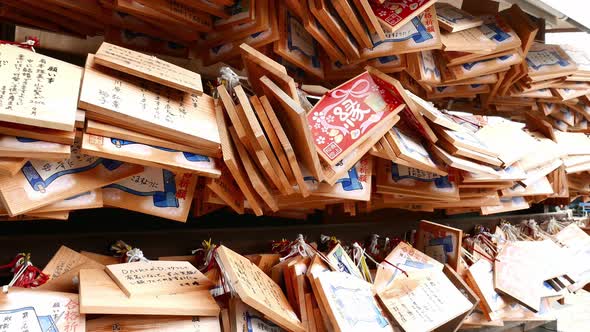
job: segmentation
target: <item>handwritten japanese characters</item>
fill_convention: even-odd
[[[118,70],[158,83],[178,89],[182,91],[199,95],[203,93],[201,78],[199,74],[159,59],[157,57],[148,55],[105,42],[104,41],[95,56],[95,63]]]
[[[189,262],[185,261],[151,261],[147,262],[138,262],[110,265],[106,266],[106,271],[121,288],[125,294],[130,297],[140,295],[164,295],[195,291],[203,289],[207,289],[212,285],[208,278],[204,275]]]
[[[97,65],[94,61],[94,56],[89,55],[87,60],[80,98],[80,107],[87,111],[86,115],[87,119],[94,119],[187,145],[199,147],[216,153],[219,148],[219,135],[214,115],[213,100],[210,96],[204,94],[199,96],[183,92],[141,79]]]
[[[385,307],[401,327],[407,332],[430,331],[469,311],[474,306],[451,282],[441,270],[431,270],[425,273],[412,274],[407,277],[401,277],[394,280],[391,286],[378,294]]]
[[[0,294],[0,332],[7,332],[23,331],[36,332],[44,332],[48,331],[61,332],[85,332],[85,315],[79,313],[79,298],[77,294],[26,289],[20,288],[12,288],[8,294]]]
[[[304,328],[279,286],[268,276],[261,270],[246,258],[223,246],[221,246],[216,249],[215,258],[227,283],[243,302],[257,310],[263,314],[276,324],[292,331],[303,332]]]
[[[146,167],[144,171],[140,173],[127,178],[119,182],[106,186],[102,189],[104,205],[140,212],[182,222],[186,222],[195,191],[197,178],[194,174],[188,173],[176,173],[158,168],[150,167]]]
[[[58,161],[29,160],[15,176],[0,176],[0,194],[10,215],[13,216],[36,209],[43,206],[63,200],[84,192],[104,186],[141,172],[143,167],[111,160],[89,156],[81,153],[79,144],[73,146],[72,153],[69,158]]]
[[[52,58],[10,45],[0,45],[0,75],[3,79],[0,85],[0,121],[22,124],[71,132],[74,128],[79,86],[82,74],[81,68]]]

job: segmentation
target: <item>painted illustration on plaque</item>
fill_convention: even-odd
[[[331,161],[340,160],[342,153],[350,148],[383,119],[402,103],[394,87],[382,81],[378,82],[369,73],[365,72],[326,94],[307,116],[308,121],[314,143],[320,152]]]
[[[153,206],[161,208],[174,207],[178,208],[180,204],[177,195],[177,190],[175,178],[175,174],[167,170],[163,170],[154,168],[150,168],[143,172],[126,179],[120,182],[106,186],[105,188],[114,188],[138,196],[151,196],[153,200]]]

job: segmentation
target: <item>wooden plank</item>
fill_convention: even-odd
[[[279,6],[278,17],[278,22],[279,40],[273,43],[273,51],[280,56],[286,61],[295,65],[299,68],[303,70],[308,74],[318,79],[324,79],[324,73],[323,65],[320,60],[320,50],[317,45],[311,34],[308,33],[300,19],[291,13],[286,6]]]
[[[167,86],[198,95],[203,93],[201,78],[199,74],[167,62],[158,58],[105,42],[104,41],[94,56],[95,63],[154,82]]]
[[[108,265],[105,270],[115,282],[128,297],[134,297],[148,295],[168,295],[185,293],[208,289],[213,285],[211,281],[188,261],[167,261],[157,260],[155,261],[124,263],[120,264]]]
[[[0,121],[70,132],[74,130],[77,99],[82,71],[80,67],[10,45],[0,45],[0,60],[3,64],[0,68],[0,76],[8,78],[2,85],[5,93],[0,94]],[[42,70],[43,74],[26,76],[25,71]]]
[[[29,331],[43,331],[41,327],[41,322],[49,322],[51,328],[57,331],[86,332],[86,319],[85,315],[79,312],[79,296],[76,294],[29,289],[14,287],[8,293],[0,295],[0,310],[3,314],[3,324],[6,331],[11,331],[26,330],[28,325]],[[46,318],[46,315],[58,317],[61,319]]]
[[[278,211],[278,206],[273,194],[265,180],[262,177],[259,171],[254,164],[244,147],[239,141],[234,129],[230,126],[229,130],[245,170],[253,187],[267,205],[272,211]]]
[[[14,136],[61,144],[67,145],[71,145],[74,143],[75,135],[75,131],[66,131],[51,129],[28,126],[15,123],[1,122],[0,120],[0,130],[3,135]]]
[[[305,331],[300,320],[299,320],[288,302],[279,286],[268,276],[261,270],[246,258],[232,251],[224,246],[220,246],[216,251],[215,258],[221,267],[221,271],[224,277],[232,286],[232,288],[243,302],[259,311],[266,317],[275,323],[286,329],[293,331],[301,332]]]
[[[256,102],[253,102],[254,108],[267,137],[271,145],[271,149],[275,154],[288,181],[291,186],[295,185],[296,181],[288,161],[287,157],[275,130],[272,125],[267,114],[266,113],[265,108],[270,107],[268,100],[265,96],[260,97],[260,98],[253,96],[252,99],[256,99]]]
[[[275,103],[275,108],[276,114],[288,136],[294,148],[298,158],[314,177],[320,181],[324,180],[318,156],[313,143],[310,130],[307,123],[305,111],[292,99],[271,80],[264,75],[261,80],[267,93],[266,94],[271,104]]]
[[[61,201],[44,206],[33,211],[36,213],[61,212],[68,211],[72,211],[85,209],[102,208],[103,204],[102,191],[99,189],[95,189],[69,198]]]
[[[248,73],[248,79],[256,95],[261,96],[265,94],[260,78],[267,76],[292,98],[295,102],[299,104],[295,81],[287,73],[285,67],[250,46],[246,44],[241,44],[240,47],[243,61]]]
[[[204,94],[196,96],[117,72],[109,68],[99,67],[95,64],[93,55],[89,55],[87,59],[86,68],[80,96],[80,107],[87,111],[86,117],[140,132],[187,145],[213,150],[219,148],[219,134],[216,128],[213,100],[210,96]]]
[[[196,154],[201,154],[216,157],[221,157],[221,149],[213,150],[203,149],[181,144],[149,135],[92,120],[88,120],[86,126],[85,132],[89,134],[126,140],[149,145]]]
[[[27,161],[27,159],[21,158],[0,158],[0,175],[4,175],[13,176],[19,171],[20,171]]]
[[[144,5],[152,8],[165,15],[167,15],[173,19],[187,25],[196,31],[203,32],[208,32],[212,30],[213,20],[211,16],[199,11],[192,7],[184,5],[178,1],[168,0],[151,0],[147,2],[144,1]]]
[[[146,317],[129,315],[110,315],[92,319],[86,321],[86,332],[112,332],[113,326],[115,326],[122,331],[133,332],[139,332],[152,330],[163,332],[183,332],[200,331],[221,332],[220,322],[217,317],[198,317],[150,316]]]
[[[214,179],[208,179],[206,185],[213,192],[236,212],[239,214],[244,214],[244,202],[245,198],[240,188],[225,164],[221,164],[221,177]]]
[[[270,122],[276,133],[279,141],[283,149],[292,172],[300,194],[304,197],[310,196],[310,192],[305,183],[303,173],[299,164],[298,159],[288,137],[284,130],[282,125],[276,115],[273,108],[268,100],[266,96],[262,96],[260,100],[268,117]]]
[[[216,108],[216,115],[220,138],[221,138],[221,146],[223,154],[223,160],[236,182],[241,191],[248,201],[250,208],[254,210],[255,214],[259,216],[263,214],[262,207],[257,194],[249,180],[247,179],[247,175],[241,162],[239,162],[238,156],[228,130],[224,116],[224,112],[219,104]]]
[[[0,176],[0,199],[8,210],[10,215],[13,216],[34,210],[43,206],[63,200],[84,192],[104,186],[141,172],[144,167],[93,157],[85,156],[75,151],[70,158],[57,162],[34,160],[28,161],[23,168],[22,172],[12,177]]]
[[[124,311],[127,315],[163,315],[186,316],[217,316],[220,310],[218,305],[206,289],[192,292],[169,295],[152,296],[148,295],[139,295],[135,297],[127,297],[107,273],[101,270],[83,269],[80,273],[80,312],[87,314],[119,314]]]
[[[102,189],[103,201],[105,206],[120,208],[139,212],[181,222],[186,222],[195,192],[197,176],[189,173],[179,173],[175,174],[171,171],[150,167],[146,167],[143,172],[139,173],[110,185],[106,186]]]
[[[192,173],[202,176],[216,178],[221,175],[220,165],[219,161],[211,157],[158,147],[115,138],[92,135],[84,133],[81,149],[84,154],[142,165],[146,166],[164,168],[176,172],[183,172]]]
[[[271,149],[254,111],[252,107],[261,107],[261,105],[252,105],[246,94],[241,86],[236,86],[235,92],[242,107],[239,111],[243,117],[240,118],[246,120],[242,123],[246,131],[251,147],[254,151],[252,157],[256,160],[259,167],[274,186],[283,194],[287,194],[294,193]],[[255,103],[259,100],[254,99]]]
[[[42,271],[50,277],[50,279],[54,279],[58,277],[64,273],[70,270],[77,265],[89,262],[92,260],[67,247],[62,245],[43,269]]]
[[[443,245],[446,256],[443,262],[443,264],[447,263],[447,258],[450,265],[456,270],[461,252],[463,232],[459,229],[435,223],[425,220],[421,220],[419,224],[416,239],[415,248],[423,252],[427,252],[427,247],[435,245]]]
[[[258,115],[258,120],[254,112],[250,113],[253,109],[244,108],[245,111],[252,128],[256,128],[255,132],[259,145],[268,159],[281,185],[284,189],[281,193],[288,195],[294,193],[294,191],[287,176],[269,142],[270,138],[270,135],[265,133],[262,129],[260,115],[268,122],[268,118],[265,113],[262,105],[258,97],[254,96],[250,98],[252,106]],[[283,152],[279,142],[279,152]],[[273,130],[274,139],[277,139],[276,134]],[[266,126],[270,126],[269,122]]]

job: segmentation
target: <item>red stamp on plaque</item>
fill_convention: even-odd
[[[331,165],[336,164],[351,150],[363,141],[379,123],[391,115],[403,102],[395,87],[381,80],[374,79],[369,73],[365,72],[327,93],[314,107],[308,114],[307,118],[314,142],[320,154]]]
[[[430,6],[435,1],[429,0],[386,0],[382,3],[378,3],[373,1],[370,4],[375,15],[378,18],[385,23],[393,28],[401,22],[416,16]]]

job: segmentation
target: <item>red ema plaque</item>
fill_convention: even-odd
[[[375,15],[375,16],[388,25],[394,28],[401,22],[404,24],[410,19],[419,14],[431,5],[434,2],[430,0],[386,0],[381,4],[371,0],[370,4]]]
[[[332,90],[325,95],[307,115],[307,119],[315,146],[322,157],[332,164],[341,160],[349,151],[353,149],[371,134],[372,130],[378,128],[379,124],[390,116],[394,115],[396,110],[403,102],[396,88],[383,80],[376,80],[367,71]]]

